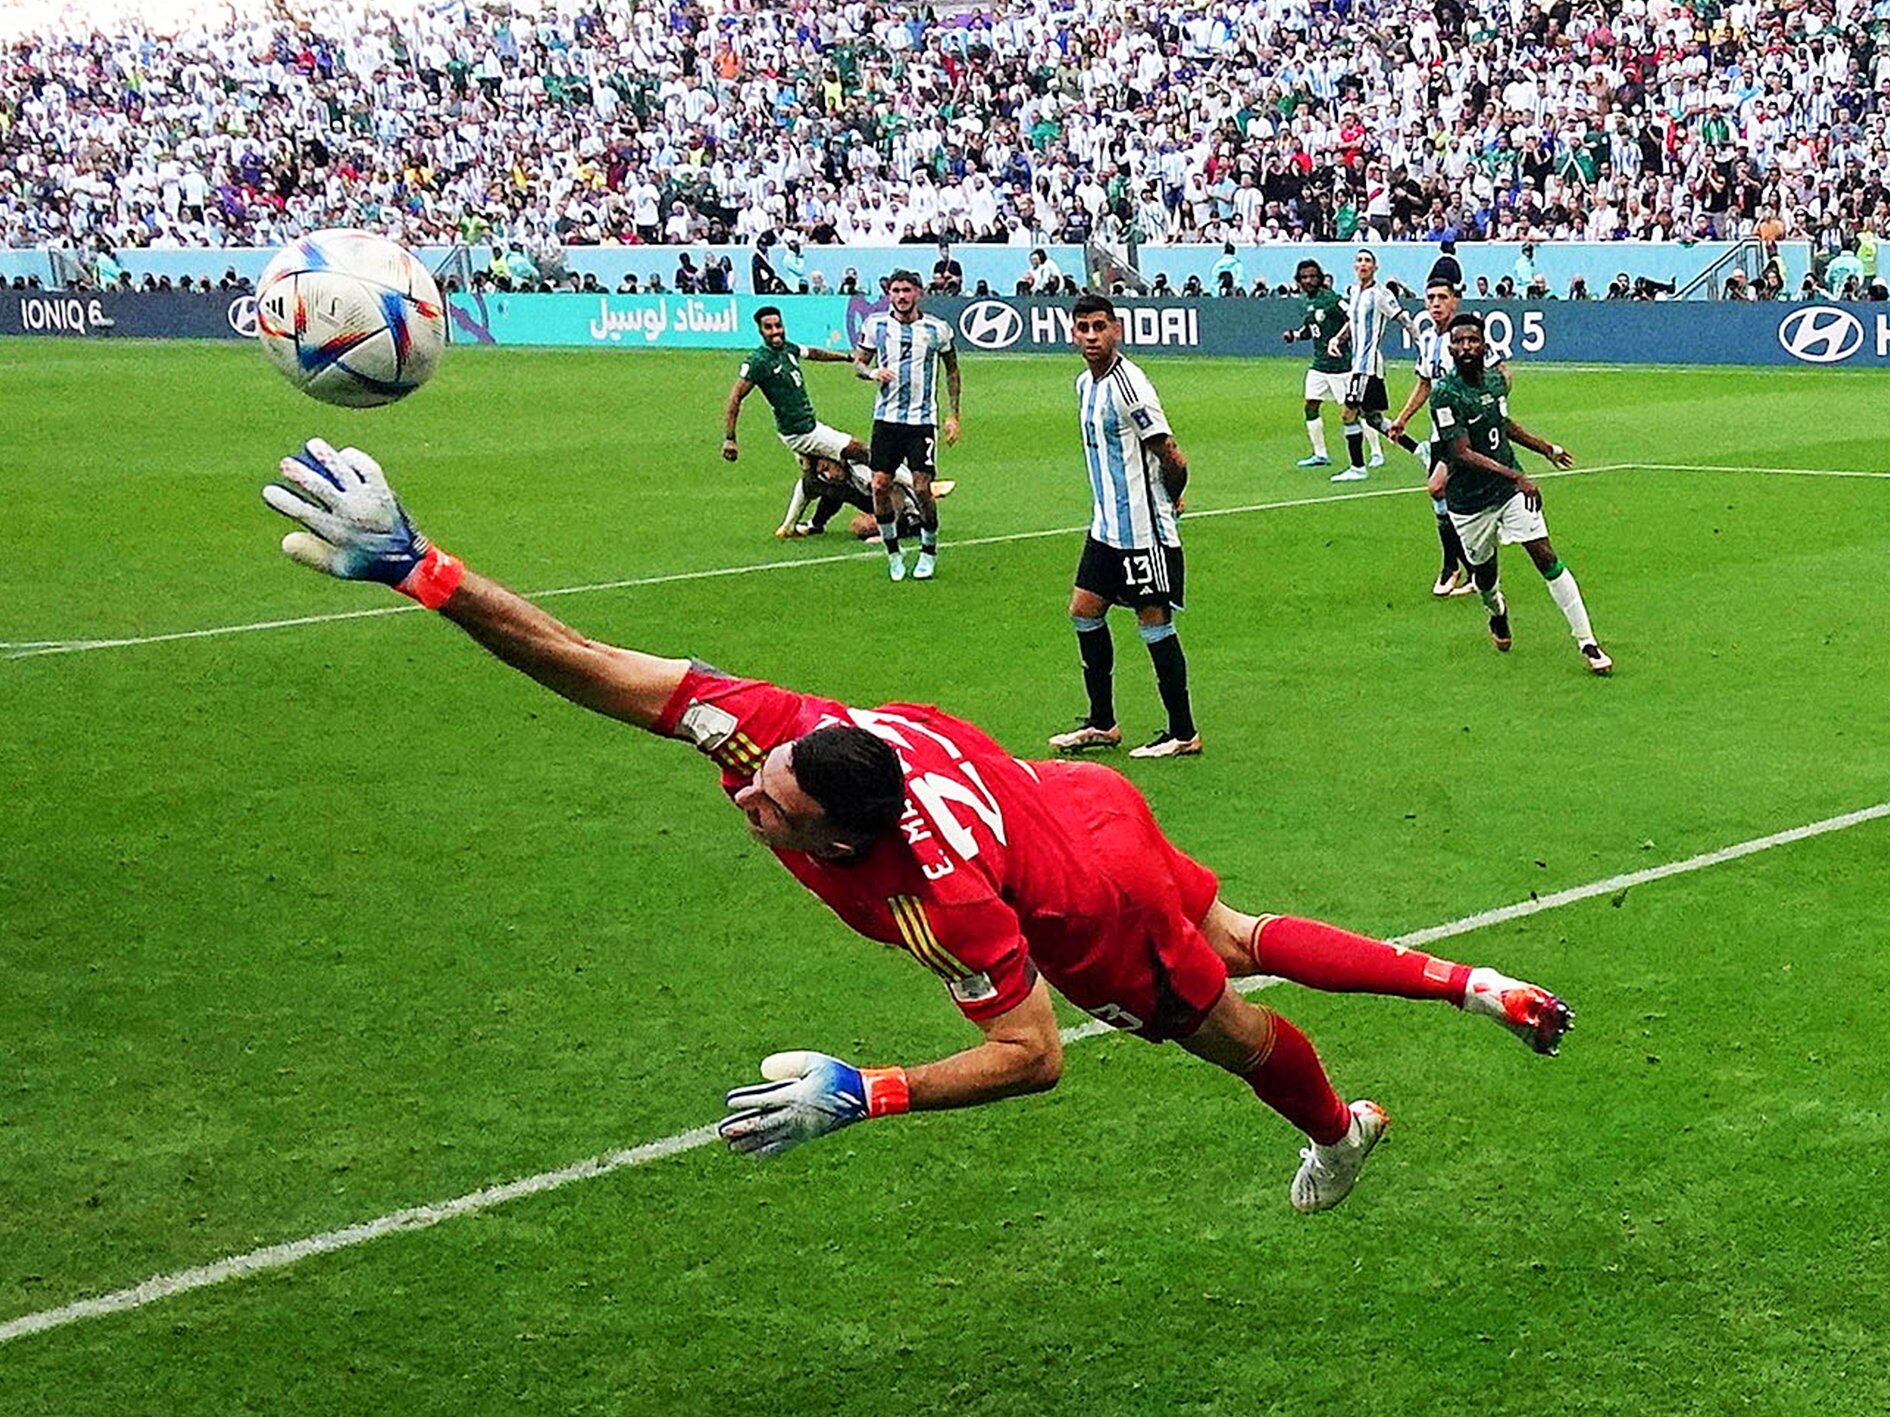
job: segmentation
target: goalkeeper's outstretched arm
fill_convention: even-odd
[[[263,489],[264,502],[302,527],[283,538],[283,551],[299,563],[342,579],[379,581],[447,616],[495,656],[582,707],[650,729],[688,671],[687,660],[663,658],[590,640],[520,595],[474,572],[430,543],[415,528],[375,460],[356,449],[337,450],[317,439],[280,464],[282,480]]]
[[[439,610],[497,658],[581,707],[646,728],[651,728],[687,673],[688,660],[663,658],[589,639],[522,596],[485,577],[466,570],[458,586]]]

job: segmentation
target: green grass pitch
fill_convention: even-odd
[[[257,490],[279,455],[313,434],[373,450],[434,539],[525,591],[835,557],[853,544],[774,542],[790,471],[761,406],[747,410],[738,465],[716,456],[733,357],[453,351],[434,385],[399,407],[359,416],[304,401],[241,348],[4,342],[0,361],[0,1321],[700,1126],[769,1050],[811,1045],[867,1062],[935,1057],[969,1036],[930,976],[851,936],[745,837],[695,755],[567,708],[418,612],[37,655],[29,649],[392,607],[384,591],[327,583],[287,563]],[[439,1225],[0,1344],[0,1411],[161,1412],[1884,1412],[1890,1264],[1882,997],[1890,989],[1889,820],[1464,934],[1438,949],[1543,980],[1575,1002],[1580,1026],[1553,1063],[1445,1007],[1277,989],[1265,997],[1308,1029],[1344,1091],[1386,1103],[1393,1137],[1340,1211],[1303,1220],[1285,1204],[1297,1138],[1231,1080],[1179,1053],[1111,1035],[1072,1046],[1062,1087],[1041,1098],[860,1128],[762,1166],[705,1147]],[[1602,470],[1545,482],[1547,517],[1619,668],[1591,680],[1524,556],[1504,554],[1517,647],[1496,656],[1474,601],[1432,602],[1435,539],[1414,464],[1399,455],[1355,497],[1303,471],[1298,362],[1149,361],[1193,470],[1191,512],[1333,498],[1190,521],[1187,643],[1207,755],[1132,769],[1175,839],[1221,871],[1229,899],[1390,935],[1890,801],[1890,485],[1882,375],[1518,368],[1516,415]],[[934,698],[1032,754],[1081,707],[1065,601],[1080,539],[1087,512],[1067,360],[971,360],[939,581],[890,587],[877,556],[575,593],[548,603],[588,632],[852,699]],[[1119,703],[1131,734],[1159,726],[1146,656],[1119,625]],[[810,374],[823,417],[863,431],[867,392],[843,369]]]

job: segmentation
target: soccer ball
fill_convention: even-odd
[[[339,229],[317,232],[294,241],[271,258],[259,281],[256,295],[258,335],[267,357],[297,389],[323,402],[349,407],[373,407],[400,400],[433,374],[446,340],[445,309],[436,282],[422,263],[396,243],[366,231]]]

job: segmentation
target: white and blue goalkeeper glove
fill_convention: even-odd
[[[716,1129],[733,1152],[775,1157],[800,1143],[872,1117],[902,1113],[909,1109],[909,1089],[904,1068],[862,1069],[822,1053],[800,1050],[772,1054],[760,1064],[765,1083],[732,1089],[725,1096],[731,1113]]]
[[[432,546],[414,527],[375,460],[357,448],[338,450],[316,438],[279,464],[282,481],[263,488],[265,504],[306,528],[283,537],[282,549],[293,561],[344,580],[369,580],[385,584],[435,610],[455,591],[464,573],[463,563]]]

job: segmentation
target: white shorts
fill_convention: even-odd
[[[1467,514],[1451,512],[1450,516],[1462,542],[1466,560],[1472,565],[1481,565],[1495,555],[1499,544],[1510,545],[1548,538],[1548,529],[1540,509],[1529,510],[1522,492],[1518,492],[1498,506]]]
[[[789,450],[798,455],[816,456],[844,462],[846,448],[852,440],[849,435],[817,421],[813,428],[804,433],[794,435],[780,434],[780,440]]]
[[[1306,374],[1304,396],[1307,401],[1335,402],[1342,405],[1346,400],[1348,390],[1349,376],[1347,372],[1323,372],[1309,368]]]

